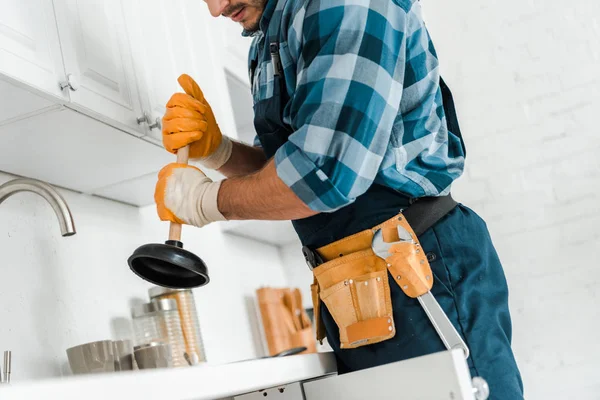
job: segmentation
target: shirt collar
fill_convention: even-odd
[[[255,36],[260,33],[264,33],[268,29],[270,21],[272,17],[276,7],[278,0],[267,0],[263,14],[259,23],[259,30],[255,32],[249,32],[243,29],[242,36],[246,37],[251,36]]]

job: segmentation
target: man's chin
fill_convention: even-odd
[[[259,22],[257,21],[241,21],[240,24],[246,32],[255,32],[259,30]]]
[[[258,26],[254,24],[252,25],[240,24],[245,31],[251,33],[257,32],[259,29],[259,27]]]

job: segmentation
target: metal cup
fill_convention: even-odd
[[[131,340],[118,340],[113,342],[113,347],[115,370],[118,371],[124,371],[133,370],[133,346]]]
[[[71,370],[74,375],[95,373],[115,372],[115,360],[113,350],[113,343],[109,340],[93,342],[73,347],[66,350]]]
[[[158,342],[155,342],[144,345],[134,347],[134,356],[139,369],[164,368],[168,368],[173,366],[171,345],[166,343]]]

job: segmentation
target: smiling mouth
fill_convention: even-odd
[[[246,7],[244,6],[234,13],[229,15],[230,16],[228,17],[237,22],[240,18]]]

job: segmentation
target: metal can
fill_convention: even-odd
[[[185,359],[186,348],[179,315],[177,302],[172,299],[157,299],[148,303],[133,307],[131,311],[135,335],[135,345],[140,346],[147,345],[148,343],[163,342],[171,345],[172,353],[172,363],[174,367],[181,367],[189,365]]]
[[[206,361],[206,357],[201,334],[199,320],[193,292],[189,289],[172,289],[161,287],[154,287],[149,290],[149,295],[152,300],[167,299],[176,300],[179,313],[179,317],[184,338],[185,346],[185,350],[188,355],[191,364],[193,365]]]

